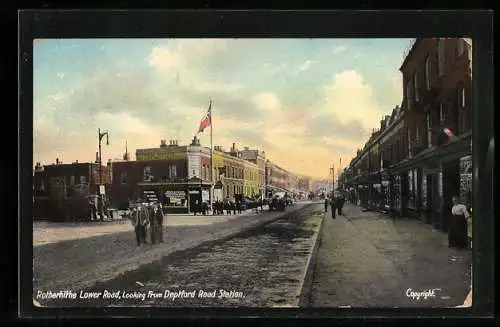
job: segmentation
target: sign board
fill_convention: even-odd
[[[146,190],[143,192],[146,202],[158,202],[158,198],[156,192],[152,190]]]
[[[209,200],[209,191],[205,190],[202,190],[202,202],[206,202],[204,201],[208,202]]]
[[[185,196],[185,191],[165,191],[164,196],[170,198],[172,198],[185,199],[186,195]]]
[[[172,153],[155,151],[153,150],[152,152],[140,151],[138,149],[136,156],[136,160],[138,161],[159,160],[184,160],[187,158],[187,154],[184,152],[170,152]]]
[[[199,194],[199,191],[189,191],[189,194]]]
[[[99,192],[101,195],[105,195],[105,186],[103,185],[99,185]]]

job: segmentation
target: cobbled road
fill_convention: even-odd
[[[114,279],[86,288],[81,292],[120,292],[120,299],[105,299],[101,296],[97,299],[79,299],[80,291],[75,290],[78,294],[77,299],[37,300],[44,306],[84,307],[107,306],[148,306],[171,307],[257,307],[292,306],[296,303],[302,284],[307,262],[312,250],[314,237],[318,232],[323,215],[321,204],[310,204],[300,210],[286,214],[283,218],[240,234],[232,238],[203,244],[197,247],[171,254],[158,261],[122,275]],[[174,299],[165,295],[166,291],[172,293],[182,291],[186,293],[193,292],[194,297]],[[127,298],[123,292],[130,295],[136,294],[145,298]],[[215,295],[215,297],[202,297],[200,291],[206,292],[206,296]]]

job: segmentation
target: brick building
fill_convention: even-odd
[[[102,166],[99,170],[99,164],[95,163],[82,163],[76,162],[69,164],[64,164],[57,159],[55,164],[47,165],[36,164],[33,177],[34,207],[34,218],[39,219],[58,220],[77,219],[89,217],[88,212],[88,203],[87,196],[98,193],[98,185],[103,184],[108,192],[111,181],[110,166]],[[101,183],[101,174],[103,183]]]
[[[470,205],[472,104],[471,91],[471,42],[462,38],[418,38],[414,42],[400,69],[403,76],[404,95],[401,107],[396,107],[390,116],[386,116],[382,119],[380,129],[374,132],[364,147],[351,162],[346,172],[348,188],[363,205],[381,208],[388,208],[400,214],[421,219],[437,227],[446,230],[448,217],[451,213],[451,197],[460,194]],[[453,133],[454,137],[448,137],[444,132],[446,128]]]

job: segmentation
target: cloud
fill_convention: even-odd
[[[257,108],[264,110],[270,113],[270,112],[274,112],[282,108],[282,106],[280,100],[276,94],[271,92],[263,92],[258,94],[253,97],[253,101]]]
[[[374,97],[372,87],[364,83],[362,75],[353,70],[346,70],[333,76],[333,82],[324,87],[324,104],[322,113],[329,114],[335,114],[340,122],[345,124],[353,121],[357,121],[366,128],[371,128],[378,125],[381,115],[386,111],[382,109]]]
[[[63,79],[65,76],[65,74],[60,72],[58,74],[57,72],[57,76],[59,79]]]
[[[346,121],[345,123],[339,120],[335,114],[321,114],[310,120],[306,127],[305,136],[314,139],[321,139],[324,137],[336,137],[344,140],[360,142],[366,137],[366,130],[363,124],[359,119]]]
[[[333,50],[333,54],[339,54],[346,51],[347,49],[348,48],[344,45],[340,45],[336,46]]]
[[[308,60],[302,64],[298,67],[298,71],[301,72],[309,69],[313,64],[317,63],[317,61],[314,61]]]

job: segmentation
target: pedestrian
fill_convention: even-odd
[[[451,211],[452,215],[449,222],[448,233],[448,246],[458,248],[468,248],[467,229],[467,220],[470,215],[465,205],[461,203],[459,197],[455,196],[452,198],[453,204]]]
[[[330,201],[331,210],[332,214],[332,218],[335,219],[336,217],[336,199],[334,195],[332,195],[332,197]]]
[[[137,208],[132,208],[131,217],[132,226],[134,227],[134,231],[136,236],[137,247],[138,245],[139,247],[142,241],[142,234],[140,220],[140,212],[139,214],[140,207],[135,207]]]
[[[231,208],[233,212],[234,215],[238,214],[237,213],[236,208],[236,204],[234,198],[231,202]]]
[[[329,202],[327,197],[325,197],[324,204],[324,208],[326,214],[328,210],[328,208]]]
[[[337,205],[336,205],[338,210],[338,214],[339,216],[343,215],[342,211],[344,203],[345,203],[345,198],[343,194],[340,194],[338,198],[337,199]]]
[[[208,206],[205,200],[201,205],[201,209],[202,213],[204,216],[206,215],[208,210]]]
[[[230,203],[228,199],[226,199],[224,206],[225,211],[226,209],[226,215],[231,215],[231,208]]]
[[[96,207],[95,203],[94,198],[93,196],[89,196],[89,208],[90,220],[92,221],[97,220]]]
[[[239,215],[240,213],[241,215],[242,209],[242,204],[240,200],[237,200],[236,203],[236,207]]]
[[[194,204],[193,209],[194,216],[198,215],[197,214],[198,209],[199,205],[199,203],[198,199],[196,199]]]
[[[156,220],[156,210],[155,206],[151,203],[147,206],[148,212],[148,223],[150,231],[150,236],[151,244],[156,244],[157,229]]]
[[[148,210],[145,203],[142,203],[140,207],[139,218],[141,233],[141,237],[142,243],[147,244],[147,227],[149,220],[148,214]]]
[[[155,221],[156,231],[156,240],[160,242],[158,243],[163,243],[164,239],[163,234],[163,225],[165,217],[165,215],[162,209],[162,205],[159,202],[156,206],[155,211],[155,215],[156,223]]]

